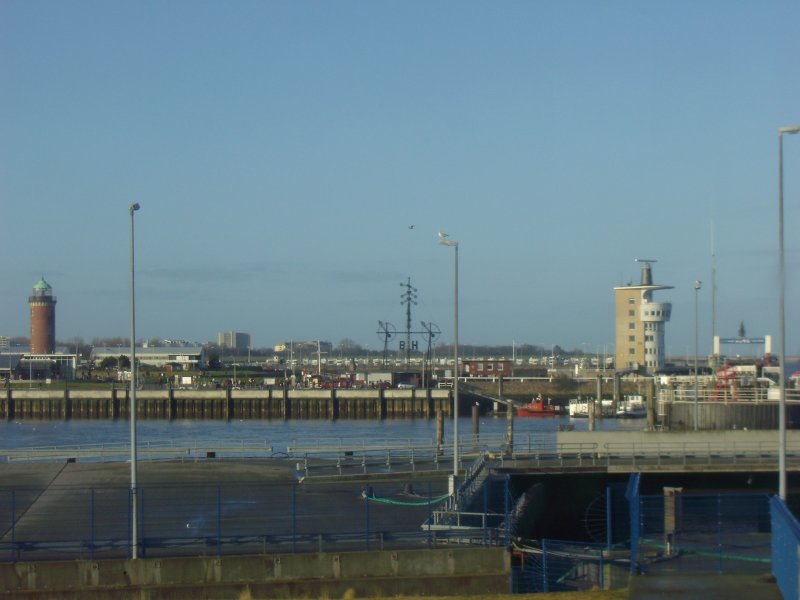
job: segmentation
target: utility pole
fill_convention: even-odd
[[[401,305],[406,305],[406,318],[407,324],[406,328],[405,361],[406,368],[408,368],[410,360],[411,344],[411,306],[417,304],[417,289],[411,285],[409,276],[407,283],[400,283],[401,287],[405,287],[405,291],[401,294]]]

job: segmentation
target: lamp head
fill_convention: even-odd
[[[696,280],[694,284],[694,289],[697,290],[701,289],[702,283],[700,280]]]
[[[447,246],[456,247],[458,246],[458,242],[454,240],[447,238],[449,239],[440,239],[439,244]]]
[[[140,209],[140,205],[138,203],[134,203],[129,206],[129,211],[131,214],[135,211],[137,211]]]
[[[779,135],[786,133],[789,134],[795,134],[800,132],[800,125],[793,125],[789,126],[781,127],[778,129]]]

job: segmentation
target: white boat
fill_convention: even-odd
[[[575,399],[570,399],[568,403],[569,418],[588,418],[588,400],[583,400],[579,398]]]
[[[626,395],[622,401],[618,405],[616,413],[616,418],[643,418],[647,416],[647,407],[643,395]]]
[[[569,414],[570,418],[588,418],[588,412],[589,400],[578,398],[576,399],[569,399],[568,406]],[[612,401],[609,399],[604,399],[601,401],[600,414],[597,416],[612,416]]]

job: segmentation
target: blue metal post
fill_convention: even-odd
[[[94,559],[95,537],[95,491],[93,487],[90,492],[90,559],[93,560]]]
[[[483,507],[482,528],[482,532],[483,538],[482,543],[484,547],[487,546],[487,529],[488,507],[488,497],[487,499],[488,491],[488,480],[483,483]]]
[[[16,547],[15,527],[16,523],[15,512],[16,512],[15,503],[15,490],[11,490],[11,557],[12,561],[19,558]]]
[[[297,484],[292,482],[292,498],[291,507],[292,539],[292,554],[296,554],[296,490]]]
[[[722,536],[722,498],[721,494],[717,494],[717,540],[718,562],[718,569],[721,573],[723,569],[723,552],[721,534]]]
[[[613,499],[611,486],[607,486],[606,491],[606,528],[607,532],[606,539],[606,545],[609,551],[612,549],[613,542],[612,537],[612,497]]]
[[[369,538],[370,534],[369,530],[370,526],[369,503],[370,505],[369,491],[367,491],[365,497],[365,547],[366,551],[370,551],[370,547]]]
[[[221,548],[222,518],[221,488],[220,486],[217,486],[217,558],[221,557]]]
[[[432,537],[431,539],[432,526],[433,512],[432,507],[431,484],[429,480],[428,485],[428,516],[427,539],[427,544],[429,549],[433,548],[432,547]]]
[[[549,590],[547,574],[547,540],[542,538],[542,592],[548,592]]]
[[[629,503],[630,529],[630,574],[635,575],[637,571],[639,538],[640,538],[640,511],[641,511],[639,490],[640,474],[635,472],[629,479],[625,496]]]
[[[506,475],[504,483],[504,517],[506,525],[505,530],[505,548],[509,549],[511,545],[510,541],[511,537],[510,528],[510,489],[509,487],[510,475]]]

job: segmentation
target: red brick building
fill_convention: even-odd
[[[499,358],[488,358],[486,359],[461,359],[464,372],[470,377],[488,377],[511,376],[511,360]]]

